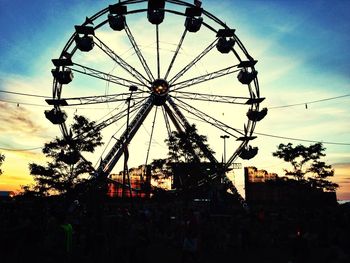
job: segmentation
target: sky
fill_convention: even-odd
[[[337,194],[339,200],[350,200],[350,78],[349,69],[350,54],[348,50],[350,23],[348,17],[350,2],[344,0],[330,1],[278,1],[274,0],[220,1],[204,0],[202,7],[236,30],[236,34],[250,54],[258,61],[257,67],[261,96],[266,98],[260,106],[269,108],[267,117],[257,124],[255,131],[258,138],[251,142],[252,146],[259,146],[259,154],[252,160],[235,160],[243,166],[253,166],[283,175],[283,169],[289,165],[271,155],[280,143],[288,143],[309,145],[318,141],[323,142],[326,149],[324,161],[335,169],[333,181],[340,184]],[[61,134],[58,128],[45,119],[44,110],[50,109],[41,96],[52,96],[51,58],[57,58],[68,40],[74,32],[74,26],[84,22],[86,16],[91,16],[114,2],[101,0],[39,1],[0,0],[0,114],[0,152],[7,157],[1,169],[5,172],[0,178],[0,190],[19,190],[20,186],[33,182],[28,170],[28,164],[32,162],[44,164],[46,160],[40,150],[44,143]],[[129,16],[127,20],[137,43],[155,75],[155,47],[154,28],[149,25],[144,14]],[[163,71],[172,55],[183,30],[183,20],[179,21],[177,17],[166,14],[165,20],[160,26],[160,52]],[[74,81],[65,88],[64,95],[68,97],[109,94],[120,92],[119,87],[75,75]],[[188,34],[172,71],[179,70],[214,39],[203,27],[198,33]],[[98,36],[129,63],[140,69],[138,62],[124,33],[110,31],[108,25],[99,29]],[[239,122],[235,128],[243,129],[246,108],[233,108],[229,105],[205,104],[190,101],[191,105],[224,122],[230,122],[232,118]],[[129,167],[144,163],[153,122],[154,109],[131,144]],[[124,77],[128,76],[95,48],[90,54],[75,53],[74,58],[88,66],[94,67]],[[110,115],[113,108],[118,112],[125,111],[125,103],[97,104],[90,108],[84,105],[66,110],[71,119],[75,112],[96,121],[106,113]],[[211,52],[194,67],[188,78],[209,72],[230,65],[231,57]],[[156,117],[156,126],[148,159],[165,157],[167,151],[163,141],[166,137],[165,126],[160,109]],[[217,159],[221,160],[223,152],[222,132],[193,120],[196,124],[200,134],[206,135],[211,147],[215,150]],[[213,87],[206,87],[208,92],[236,96],[244,92],[237,82],[230,86],[228,77],[214,81]],[[104,138],[106,145],[115,131],[119,135],[123,125],[117,123],[106,129]],[[231,155],[238,146],[233,137],[226,140],[227,156]],[[242,192],[243,186],[243,171],[238,169],[235,173],[235,183]],[[104,149],[97,149],[95,156],[88,156],[91,161],[97,162]],[[38,96],[25,96],[8,92],[24,93]],[[185,91],[198,92],[198,86]]]

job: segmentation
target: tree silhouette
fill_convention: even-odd
[[[65,193],[71,190],[77,185],[85,181],[87,179],[82,176],[94,171],[91,162],[87,161],[79,154],[85,152],[93,153],[96,147],[102,145],[102,137],[99,131],[96,132],[93,128],[96,122],[91,122],[83,116],[75,115],[73,124],[71,126],[70,133],[67,138],[57,138],[45,144],[42,150],[46,157],[50,159],[45,166],[34,163],[29,164],[30,173],[34,178],[35,183],[33,190],[43,195],[45,195],[56,192],[57,193]],[[28,187],[23,187],[24,190],[28,190]]]
[[[198,145],[198,143],[204,144],[208,148],[211,153],[215,153],[209,147],[207,143],[207,137],[203,135],[198,135],[195,125],[191,125],[193,126],[188,127],[185,132],[173,131],[169,137],[169,138],[165,140],[169,150],[168,154],[168,158],[170,162],[184,162],[188,163],[195,162],[199,162],[207,158]]]
[[[277,151],[273,152],[273,156],[277,157],[284,160],[292,165],[293,169],[289,170],[284,168],[286,175],[295,177],[297,180],[301,181],[306,179],[305,176],[310,173],[311,177],[307,178],[308,181],[312,186],[334,191],[338,186],[338,185],[325,179],[329,177],[334,176],[334,170],[331,165],[325,165],[327,164],[319,159],[327,155],[323,152],[327,149],[324,148],[322,143],[316,143],[309,146],[304,146],[300,144],[295,146],[291,143],[286,144],[280,144]]]
[[[5,159],[5,155],[4,155],[0,153],[0,168],[2,166],[3,162]],[[1,176],[3,172],[1,168],[0,169],[0,174]]]
[[[151,164],[152,176],[157,182],[163,178],[167,178],[173,175],[173,164],[182,163],[197,164],[205,160],[206,156],[199,147],[198,143],[205,145],[210,152],[214,154],[214,150],[211,150],[207,142],[207,137],[203,135],[198,135],[197,130],[195,125],[192,125],[184,131],[173,131],[170,135],[165,141],[168,147],[168,158],[160,159],[155,159]]]

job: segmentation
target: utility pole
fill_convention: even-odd
[[[228,135],[221,135],[220,138],[222,138],[224,141],[224,156],[223,161],[225,165],[226,163],[226,139],[230,138],[229,137]]]

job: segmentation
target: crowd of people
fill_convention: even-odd
[[[350,209],[348,205],[321,208],[275,207],[251,207],[248,212],[235,205],[228,203],[218,205],[206,200],[173,200],[169,201],[153,200],[139,200],[99,199],[94,202],[83,200],[66,200],[62,197],[10,200],[0,202],[0,249],[2,262],[118,262],[124,263],[189,262],[289,262],[335,262],[333,263],[350,262],[348,246],[350,239]]]

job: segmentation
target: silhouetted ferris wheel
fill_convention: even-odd
[[[66,111],[78,108],[86,113],[87,117],[97,122],[94,131],[101,131],[106,139],[105,145],[96,163],[96,176],[108,176],[121,159],[126,145],[130,145],[130,156],[149,152],[149,146],[160,136],[157,143],[168,136],[173,130],[185,131],[195,124],[200,134],[207,134],[209,145],[215,145],[214,140],[219,141],[222,134],[230,137],[231,143],[228,151],[229,157],[224,163],[224,168],[228,168],[238,157],[245,159],[253,158],[259,149],[250,146],[256,123],[266,115],[267,108],[260,110],[259,105],[265,99],[260,96],[259,85],[255,68],[257,61],[253,59],[237,36],[235,31],[218,18],[201,7],[201,1],[194,1],[194,4],[178,0],[126,0],[113,4],[89,17],[80,25],[75,25],[75,30],[65,45],[58,59],[53,59],[53,98],[47,101],[54,109],[45,112],[46,117],[54,124],[59,126],[64,136],[68,136],[67,123],[71,117]],[[208,162],[214,165],[222,163],[199,139],[197,144]],[[149,144],[133,142],[140,132],[147,135],[140,138],[149,140]],[[232,183],[226,178],[227,183],[232,191],[236,191]],[[146,134],[143,126],[147,126],[149,130]],[[101,113],[103,106],[107,112]]]

